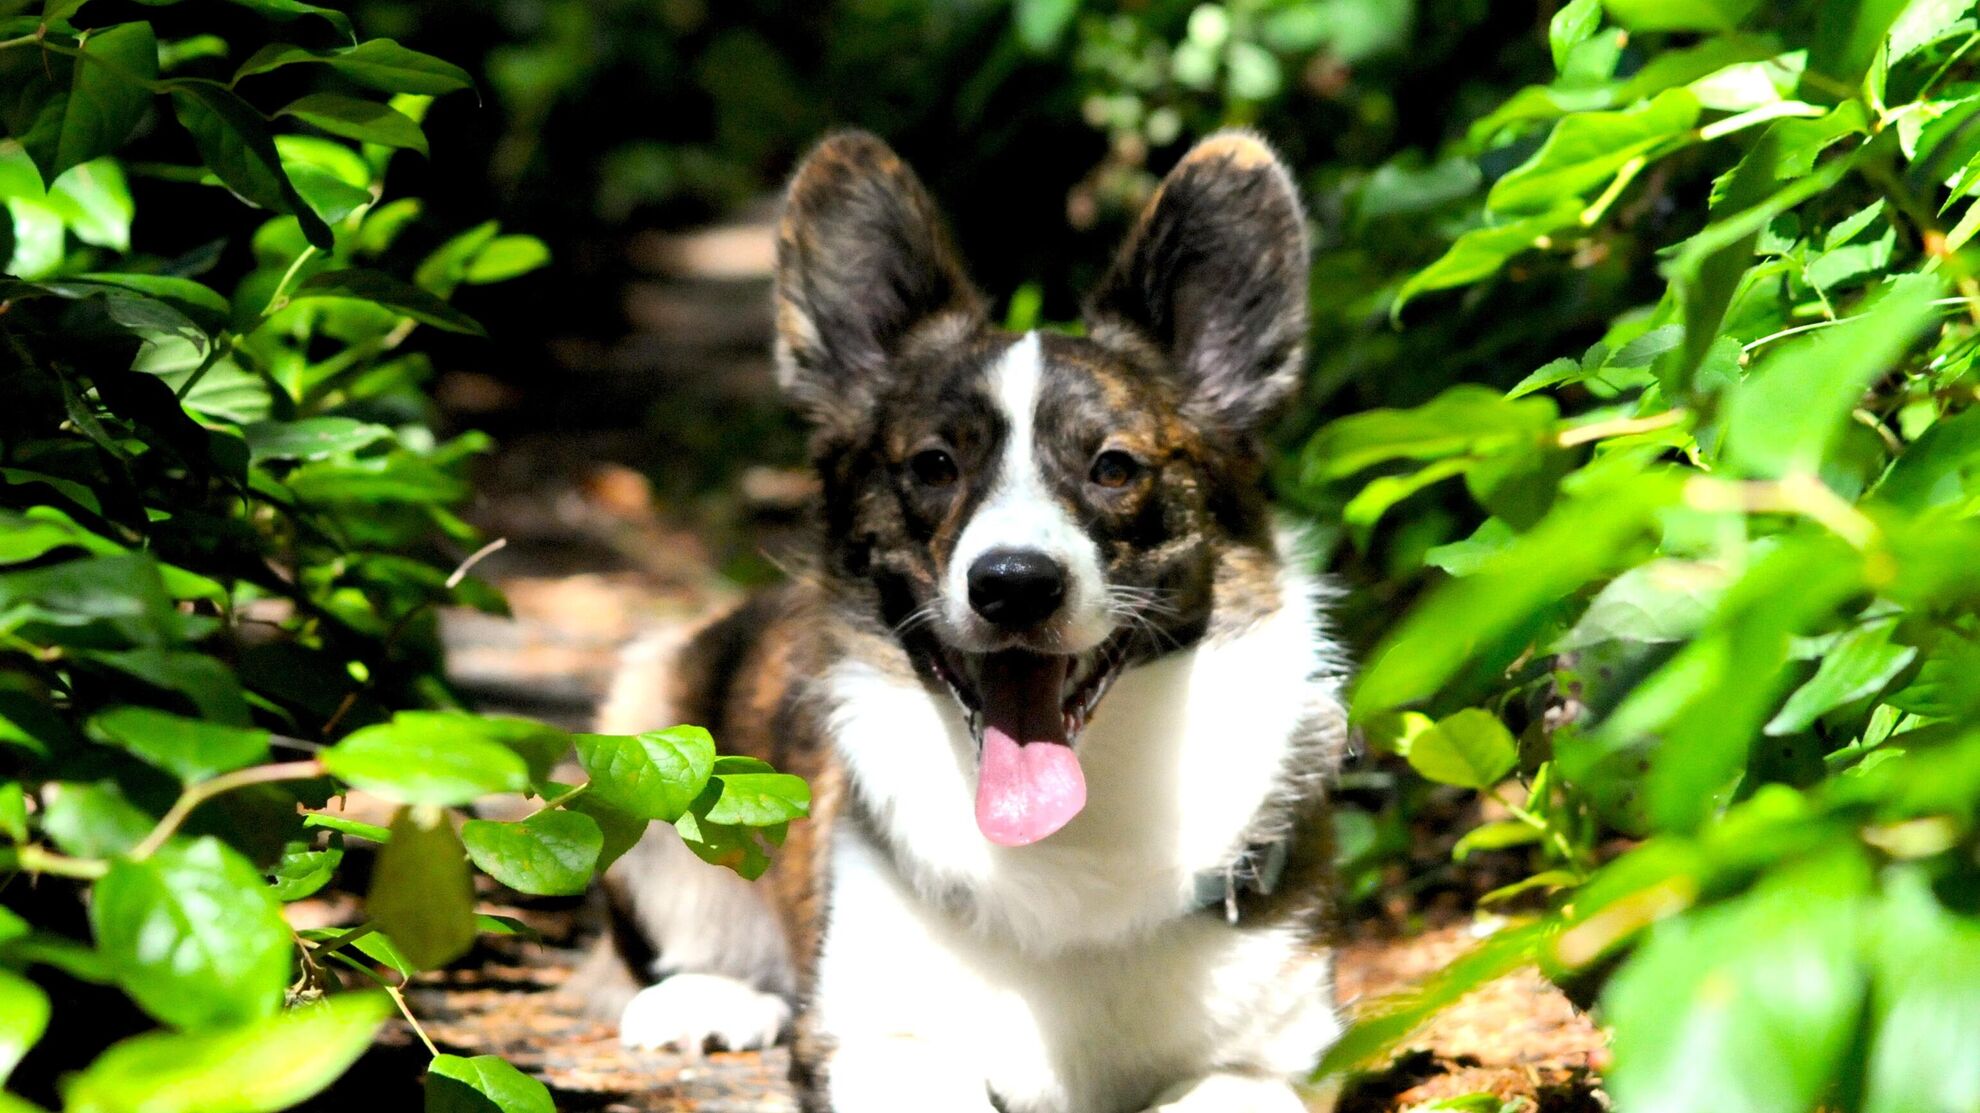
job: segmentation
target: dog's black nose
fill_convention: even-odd
[[[974,610],[986,620],[1003,629],[1022,630],[1037,626],[1057,611],[1065,597],[1066,577],[1064,568],[1048,555],[1034,550],[1000,549],[985,553],[971,565],[968,575],[969,601]]]

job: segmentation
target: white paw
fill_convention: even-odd
[[[759,990],[743,982],[718,975],[679,973],[639,992],[626,1007],[620,1020],[620,1043],[627,1048],[654,1049],[671,1046],[695,1055],[712,1045],[736,1051],[772,1046],[790,1019],[792,1010],[782,997]]]
[[[1149,1113],[1306,1113],[1307,1106],[1289,1084],[1281,1080],[1234,1074],[1215,1074],[1175,1086],[1159,1095]]]

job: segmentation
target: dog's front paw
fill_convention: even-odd
[[[1214,1074],[1173,1087],[1159,1095],[1148,1113],[1308,1113],[1308,1106],[1288,1083],[1278,1079],[1239,1074]]]
[[[696,1055],[713,1046],[735,1051],[763,1048],[775,1044],[791,1017],[790,1007],[782,997],[756,989],[741,981],[717,975],[688,973],[674,975],[639,992],[627,1005],[620,1019],[620,1043],[629,1048],[653,1049],[672,1046]]]

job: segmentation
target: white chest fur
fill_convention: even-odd
[[[949,1076],[975,1080],[977,1109],[985,1080],[1013,1112],[1128,1109],[1168,1083],[1220,1066],[1242,1065],[1264,1073],[1298,1073],[1337,1035],[1325,962],[1295,962],[1303,943],[1288,931],[1233,931],[1215,917],[1193,914],[1196,874],[1225,866],[1243,845],[1262,804],[1301,771],[1297,741],[1319,707],[1332,705],[1332,648],[1318,629],[1313,584],[1288,572],[1280,585],[1288,605],[1243,631],[1124,673],[1078,744],[1089,790],[1087,808],[1064,829],[1032,847],[1002,848],[985,840],[974,823],[975,744],[951,698],[853,661],[826,678],[836,705],[830,729],[855,794],[900,854],[891,859],[850,826],[834,833],[832,893],[813,1006],[822,1029],[852,1053],[835,1068],[834,1093],[860,1087],[857,1050],[877,1040],[913,1040],[935,1086]]]

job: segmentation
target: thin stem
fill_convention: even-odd
[[[1709,142],[1751,126],[1784,117],[1809,117],[1822,115],[1825,110],[1817,106],[1797,101],[1779,101],[1730,116],[1697,129],[1696,134],[1700,141]]]
[[[175,398],[181,401],[187,398],[192,390],[220,359],[233,349],[234,341],[233,334],[223,333],[212,339],[208,352],[201,362],[178,388],[175,392]]]
[[[1648,163],[1647,156],[1639,154],[1621,166],[1604,192],[1580,214],[1579,221],[1584,226],[1593,226]]]
[[[337,936],[313,945],[321,953],[328,955],[374,933],[378,930],[375,922],[368,921]]]
[[[436,1058],[441,1054],[432,1040],[412,1012],[403,994],[402,986],[386,983],[384,987],[408,1023],[432,1056]]]
[[[1683,491],[1686,503],[1699,509],[1759,513],[1785,513],[1804,517],[1830,530],[1860,552],[1877,543],[1882,532],[1872,520],[1833,492],[1811,474],[1792,474],[1775,481],[1730,482],[1700,475],[1687,482]]]
[[[22,872],[67,877],[85,880],[96,880],[107,872],[110,863],[102,860],[68,857],[35,845],[0,848],[0,873]]]
[[[1560,831],[1541,817],[1508,800],[1495,786],[1488,790],[1489,797],[1517,820],[1540,832],[1564,862],[1578,875],[1583,875],[1584,869],[1580,857],[1574,848]]]
[[[464,559],[450,574],[443,583],[450,590],[458,586],[472,568],[485,558],[507,546],[507,537],[499,537],[489,542]]]
[[[1681,407],[1639,418],[1622,418],[1592,423],[1564,430],[1555,439],[1560,447],[1571,447],[1612,437],[1649,432],[1679,424],[1689,413]]]
[[[297,256],[283,275],[260,316],[265,319],[271,316],[287,305],[289,287],[304,264],[316,255],[318,249],[313,245],[308,245]]]
[[[197,807],[214,797],[236,789],[257,784],[309,779],[323,775],[325,771],[320,760],[312,760],[256,766],[224,774],[187,787],[153,829],[131,852],[130,856],[137,861],[147,858],[159,848]]]
[[[589,780],[553,798],[548,799],[538,808],[525,818],[531,818],[563,805],[586,792],[591,786]]]
[[[1917,95],[1922,101],[1927,94],[1964,55],[1980,41],[1980,32],[1969,36],[1966,40],[1934,73],[1920,88]]]
[[[5,40],[0,40],[0,49],[5,49],[23,45],[29,45],[41,41],[42,33],[39,31]]]

